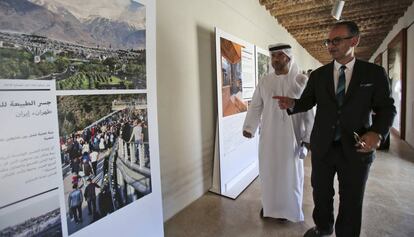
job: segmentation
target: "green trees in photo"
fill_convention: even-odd
[[[135,58],[121,59],[117,57],[109,57],[102,61],[97,58],[88,60],[80,57],[72,52],[61,52],[55,55],[53,52],[47,52],[41,56],[40,62],[34,63],[34,56],[29,52],[22,48],[0,48],[0,79],[56,79],[56,86],[58,90],[95,89],[134,89],[138,84],[141,88],[145,88],[146,74],[145,50],[135,51],[141,53]]]

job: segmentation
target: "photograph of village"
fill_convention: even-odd
[[[151,179],[151,167],[149,147],[147,104],[147,94],[107,94],[105,95],[91,95],[61,96],[57,97],[61,155],[64,195],[66,202],[67,222],[69,235],[133,202],[152,192]]]
[[[79,0],[68,1],[62,0],[1,0],[0,5],[0,79],[17,79],[56,80],[56,89],[61,90],[127,89],[146,89],[146,13],[145,6],[135,1],[125,0],[91,0],[86,2]]]

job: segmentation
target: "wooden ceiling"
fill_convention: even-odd
[[[311,55],[324,64],[330,62],[331,58],[323,44],[331,25],[337,21],[330,14],[335,0],[259,0],[260,4],[266,7],[270,14],[276,18],[278,23],[282,25]],[[345,2],[341,17],[341,20],[351,20],[357,23],[361,32],[361,38],[359,46],[356,48],[355,53],[358,58],[368,60],[379,46],[392,28],[397,22],[414,0],[349,0]]]

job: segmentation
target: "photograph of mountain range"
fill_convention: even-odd
[[[69,1],[61,0],[0,0],[0,79],[33,79],[48,80],[55,79],[57,90],[110,89],[146,89],[146,7],[139,2],[130,0],[92,0],[88,1],[76,0]]]

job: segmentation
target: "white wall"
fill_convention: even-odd
[[[285,29],[279,26],[274,18],[260,5],[258,0],[157,0],[157,73],[159,137],[164,219],[166,220],[203,195],[211,187],[216,115],[217,116],[214,30],[215,26],[233,35],[260,47],[266,50],[268,44],[280,42],[290,43],[293,47],[297,61],[303,70],[320,67],[320,63],[312,57],[289,35]]]
[[[397,23],[386,37],[380,46],[370,59],[370,62],[374,60],[376,56],[382,52],[384,52],[383,59],[386,59],[387,53],[386,49],[388,44],[402,29],[411,26],[407,30],[407,84],[406,111],[406,141],[414,148],[414,24],[412,24],[414,21],[414,2],[407,10],[403,16],[399,19]],[[383,65],[387,70],[387,60],[383,61]]]

